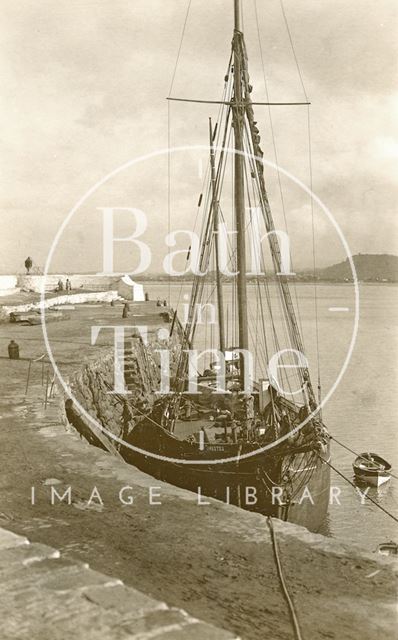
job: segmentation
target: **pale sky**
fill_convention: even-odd
[[[1,4],[1,105],[2,159],[0,273],[22,271],[24,259],[30,254],[35,264],[43,267],[54,236],[69,211],[90,187],[114,169],[134,158],[167,147],[167,100],[188,1],[184,0],[3,0]],[[330,209],[342,229],[353,253],[398,253],[396,204],[397,200],[396,164],[398,155],[397,126],[397,4],[395,0],[283,0],[311,107],[314,191]],[[97,206],[143,207],[150,221],[146,239],[153,252],[152,271],[160,271],[167,225],[167,156],[162,156],[118,177],[78,212],[54,255],[53,271],[93,271],[101,268],[101,236]],[[179,97],[220,99],[232,34],[232,0],[192,0],[172,94]],[[271,101],[294,101],[304,99],[278,0],[257,0],[260,31]],[[276,107],[272,110],[279,164],[308,185],[307,118],[305,107]],[[198,168],[202,153],[192,153],[172,159],[172,228],[191,228],[200,187]],[[207,117],[217,115],[214,107],[173,103],[171,107],[171,145],[207,144]],[[242,0],[254,99],[265,100],[253,0]],[[305,215],[308,223],[308,204],[291,189],[286,198],[295,234],[296,267],[310,266],[307,239],[301,232]],[[326,220],[317,214],[316,231],[320,267],[343,259],[345,254]],[[267,108],[261,107],[257,115],[266,158],[274,160]],[[269,175],[271,196],[274,176]]]

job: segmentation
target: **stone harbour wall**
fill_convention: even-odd
[[[17,276],[11,275],[0,275],[0,295],[6,295],[14,291],[18,290]]]
[[[1,639],[14,640],[32,638],[36,640],[62,640],[66,638],[100,640],[134,640],[154,638],[169,640],[175,638],[185,640],[239,640],[237,635],[201,621],[179,608],[170,606],[143,593],[132,587],[127,587],[120,579],[110,577],[90,568],[88,563],[67,559],[55,548],[39,543],[32,543],[25,537],[0,528],[0,620]]]
[[[140,337],[134,337],[125,343],[124,358],[124,370],[123,374],[127,395],[113,392],[115,383],[115,364],[113,351],[107,352],[93,362],[87,363],[71,377],[70,383],[73,394],[80,405],[108,431],[120,438],[124,439],[132,428],[150,412],[157,398],[155,393],[160,384],[160,362],[157,350],[165,346],[152,335],[150,342],[146,347]],[[99,431],[71,400],[66,400],[65,410],[66,418],[89,442],[114,453],[118,446],[111,437],[99,437]],[[175,365],[179,348],[177,337],[170,344],[171,366]]]
[[[35,310],[46,309],[56,306],[61,306],[66,304],[70,305],[87,303],[106,302],[110,302],[119,298],[118,293],[112,290],[113,291],[99,292],[74,293],[48,298],[44,302],[38,301],[25,304],[9,305],[2,306],[0,310],[0,318],[8,318],[9,314],[15,312],[20,312],[22,313]]]
[[[45,286],[45,291],[54,291],[58,284],[61,279],[65,287],[66,278],[69,278],[72,286],[72,292],[80,288],[105,291],[112,288],[116,288],[116,284],[119,278],[115,276],[104,276],[93,274],[50,274],[46,276],[42,275],[21,275],[17,276],[17,282],[16,286],[22,289],[30,291],[41,292],[44,282]]]

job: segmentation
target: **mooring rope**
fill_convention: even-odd
[[[318,454],[319,458],[324,462],[340,476],[349,484],[356,490],[358,489],[356,485],[346,476],[328,461]],[[375,500],[372,497],[365,493],[361,492],[361,496],[362,495],[390,517],[395,521],[398,522],[398,518],[393,515],[393,514],[383,507]]]
[[[276,537],[276,534],[274,529],[272,517],[267,515],[267,521],[270,532],[274,556],[278,576],[283,594],[289,608],[289,612],[296,640],[303,640],[298,619],[292,599],[289,593],[283,573]]]

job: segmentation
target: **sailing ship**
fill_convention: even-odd
[[[285,373],[286,384],[274,378],[267,366],[272,346],[291,355],[305,354],[295,302],[290,289],[289,275],[284,268],[280,237],[276,230],[267,193],[260,133],[253,108],[263,103],[253,102],[239,0],[234,0],[234,32],[218,119],[215,127],[209,120],[209,169],[205,197],[200,196],[199,206],[204,211],[198,266],[193,280],[186,322],[181,331],[181,346],[169,392],[158,400],[150,414],[136,424],[125,440],[137,450],[122,446],[120,452],[130,462],[157,478],[220,500],[318,530],[324,520],[328,508],[330,480],[328,431],[323,423],[306,359],[279,367],[282,377]],[[218,358],[213,358],[192,384],[192,362],[190,358],[200,326],[197,307],[209,300],[209,287],[217,303],[217,330],[211,332],[212,346],[217,339]],[[249,226],[255,235],[259,235],[259,220],[264,227],[273,277],[266,265],[263,248],[251,242],[250,257],[261,270],[249,281],[247,275]],[[227,210],[231,215],[235,231],[228,255],[231,271],[225,274],[222,240],[222,228]],[[285,336],[284,350],[276,329],[275,307],[278,303]],[[222,189],[227,171],[227,162],[231,164],[230,176],[233,186],[224,202]],[[250,320],[249,286],[256,295],[256,327]],[[176,331],[179,320],[175,316],[170,331]],[[254,373],[250,361],[250,353],[257,362]],[[292,374],[297,378],[296,390],[292,390]],[[227,290],[231,304],[231,314],[225,299]],[[206,353],[211,359],[214,350]]]

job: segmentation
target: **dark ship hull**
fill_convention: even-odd
[[[198,503],[206,502],[205,496],[303,526],[312,531],[318,531],[325,520],[328,508],[330,487],[330,468],[322,459],[329,461],[329,443],[324,444],[321,452],[318,445],[296,446],[281,444],[263,452],[256,452],[250,443],[238,444],[205,444],[201,450],[197,445],[179,439],[158,424],[145,420],[135,426],[128,438],[128,443],[143,451],[136,451],[121,444],[120,452],[124,459],[155,478],[192,491],[198,495]],[[233,462],[221,462],[222,458],[238,457]],[[249,457],[238,458],[251,450],[254,454]],[[145,451],[162,457],[161,459],[146,455]]]

